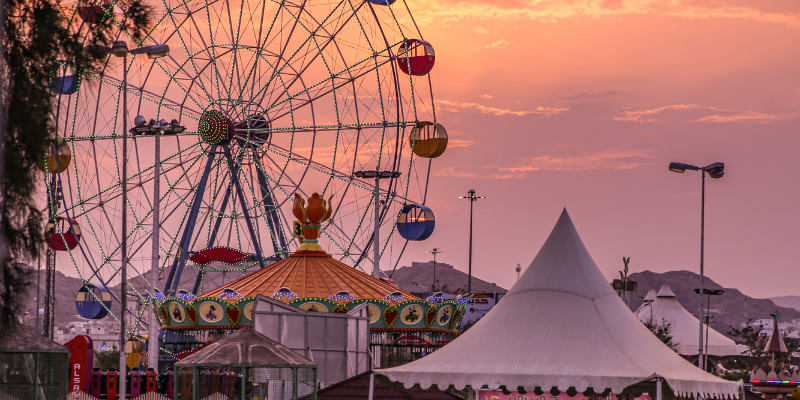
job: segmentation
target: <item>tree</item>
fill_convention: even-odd
[[[140,44],[146,39],[151,20],[151,9],[140,0],[123,0],[95,5],[94,0],[82,0],[78,4],[100,6],[105,13],[93,23],[87,23],[79,17],[73,2],[68,6],[57,0],[6,0],[0,7],[0,280],[0,331],[16,323],[15,316],[19,314],[28,278],[20,265],[13,262],[36,259],[43,247],[43,213],[36,204],[37,183],[41,180],[36,165],[45,155],[46,146],[53,145],[57,130],[54,115],[55,94],[50,91],[50,82],[60,66],[72,65],[76,75],[101,69],[107,56],[97,51],[85,51],[84,46],[90,44],[108,45],[115,39],[125,40]]]
[[[646,327],[660,340],[671,349],[676,352],[678,352],[677,348],[678,344],[674,340],[673,336],[671,334],[671,323],[666,321],[666,319],[662,319],[661,323],[658,323],[653,320],[653,317],[648,320],[643,322]]]
[[[749,348],[742,354],[747,357],[745,362],[749,371],[759,368],[767,372],[773,370],[772,361],[772,353],[766,353],[764,350],[769,337],[761,334],[760,329],[755,329],[752,325],[752,320],[748,320],[744,328],[736,328],[733,326],[729,326],[728,335],[732,337],[737,344],[743,345]],[[791,332],[784,332],[782,335],[788,351],[787,353],[779,353],[775,354],[775,371],[778,372],[788,370],[791,360],[791,354],[800,351],[800,344],[786,336]]]
[[[94,351],[94,367],[99,368],[104,371],[107,371],[112,368],[116,369],[119,368],[120,356],[118,348],[114,346],[110,349],[98,350]]]

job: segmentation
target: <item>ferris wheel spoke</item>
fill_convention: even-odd
[[[279,106],[292,106],[292,110],[286,111],[273,117],[273,121],[306,106],[323,97],[342,88],[363,77],[384,65],[392,62],[392,58],[387,58],[377,64],[373,67],[366,64],[373,59],[372,57],[361,60],[353,66],[349,67],[334,74],[316,83],[310,85],[300,91],[272,104],[266,108],[267,112]],[[353,75],[352,70],[357,66],[363,67]],[[308,99],[301,98],[302,95],[309,95]],[[346,74],[351,75],[351,77],[340,77]],[[331,82],[331,87],[323,86]],[[312,89],[317,89],[313,93]],[[380,54],[375,54],[376,57]]]
[[[261,97],[263,101],[263,91],[270,86],[274,78],[279,75],[300,52],[300,51],[314,36],[321,27],[333,16],[335,11],[344,3],[349,0],[340,0],[332,10],[328,14],[317,28],[312,31],[308,31],[309,35],[288,58],[284,58],[285,52],[289,45],[289,40],[287,39],[281,49],[279,59],[283,60],[283,66],[278,66],[274,71],[271,76],[258,92],[253,97]],[[294,31],[300,20],[299,15],[293,14],[286,5],[285,1],[281,3],[281,8],[287,11],[293,18],[294,23],[287,37],[291,38]],[[301,6],[297,7],[300,14],[304,8],[306,1],[304,0]]]
[[[359,3],[358,7],[353,7],[352,2],[346,1],[350,6],[351,13],[348,13],[347,18],[342,22],[337,25],[333,31],[329,31],[326,27],[325,23],[328,19],[319,23],[309,11],[305,13],[309,18],[318,28],[311,30],[303,25],[309,34],[309,38],[313,40],[315,46],[308,46],[308,52],[311,53],[311,59],[302,63],[300,70],[289,83],[286,87],[291,88],[300,78],[314,63],[318,59],[322,60],[329,75],[334,75],[331,71],[330,67],[324,57],[321,56],[328,46],[333,44],[341,60],[345,60],[345,57],[342,53],[339,44],[336,39],[352,18],[357,18],[357,12],[363,6],[364,2]],[[325,39],[321,44],[316,38],[323,38]],[[276,72],[283,73],[286,63],[285,66]],[[321,29],[326,35],[322,35],[318,33]]]
[[[81,200],[71,206],[65,208],[64,212],[68,212],[73,210],[78,207],[88,204],[90,200],[98,199],[99,203],[94,207],[100,207],[122,194],[110,195],[107,197],[103,198],[102,195],[111,193],[116,190],[121,188],[120,182],[117,183],[97,192],[97,193],[81,199]],[[137,180],[146,175],[154,169],[151,165],[128,177],[126,184],[130,185],[130,182]],[[199,143],[183,149],[177,153],[167,157],[164,161],[168,161],[169,159],[176,158],[182,153],[186,153],[195,150],[195,147],[199,145]],[[164,169],[165,173],[182,166],[176,165],[170,168]],[[76,214],[79,216],[85,215],[87,213]],[[149,180],[141,181],[146,182]]]

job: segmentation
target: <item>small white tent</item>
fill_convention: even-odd
[[[376,371],[409,387],[419,384],[423,389],[435,384],[441,389],[453,386],[460,389],[470,384],[475,389],[487,384],[492,390],[501,387],[529,392],[558,390],[584,392],[588,389],[600,394],[608,389],[616,393],[637,384],[651,382],[656,378],[662,378],[676,396],[737,397],[742,383],[719,379],[693,366],[667,347],[642,324],[615,293],[592,259],[582,242],[565,209],[549,237],[529,267],[501,301],[474,326],[451,343],[423,358],[405,365]]]
[[[664,284],[658,293],[655,300],[649,304],[645,303],[638,311],[638,319],[644,322],[651,320],[658,325],[666,322],[670,324],[670,332],[680,354],[689,355],[697,355],[699,348],[699,320],[685,309],[677,300],[674,293],[668,284]],[[737,345],[734,341],[713,329],[709,329],[708,336],[707,354],[715,356],[741,355],[743,351],[747,350],[747,346]]]

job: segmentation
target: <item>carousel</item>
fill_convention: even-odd
[[[331,202],[314,193],[307,201],[295,194],[293,213],[302,226],[301,245],[297,251],[285,258],[197,297],[182,290],[174,297],[156,296],[155,300],[161,329],[167,331],[166,342],[176,349],[175,357],[179,359],[194,352],[198,347],[220,339],[241,328],[250,327],[253,322],[253,309],[257,295],[267,296],[303,310],[315,312],[346,313],[365,302],[369,311],[371,347],[380,349],[380,365],[386,367],[412,361],[450,342],[457,336],[468,298],[464,297],[446,301],[438,294],[423,299],[335,259],[318,244],[320,224],[331,216]],[[198,253],[198,263],[220,260],[233,261],[242,254],[235,249],[215,248]]]

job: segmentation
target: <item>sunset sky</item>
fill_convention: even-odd
[[[617,276],[623,255],[631,257],[631,271],[699,270],[700,198],[700,173],[673,174],[666,169],[671,160],[702,166],[719,160],[726,164],[726,176],[720,180],[707,179],[706,218],[706,275],[723,286],[735,287],[756,298],[799,293],[797,279],[800,266],[800,170],[796,167],[800,138],[800,2],[780,0],[683,1],[679,0],[585,1],[437,1],[409,0],[408,4],[425,38],[436,47],[436,64],[432,72],[438,120],[447,127],[451,140],[449,150],[434,162],[428,199],[439,221],[434,235],[426,241],[410,244],[400,265],[431,259],[424,251],[440,246],[439,260],[467,271],[468,201],[456,198],[471,188],[488,197],[475,204],[474,275],[508,288],[515,282],[515,264],[529,265],[565,206],[593,257],[609,280]]]

